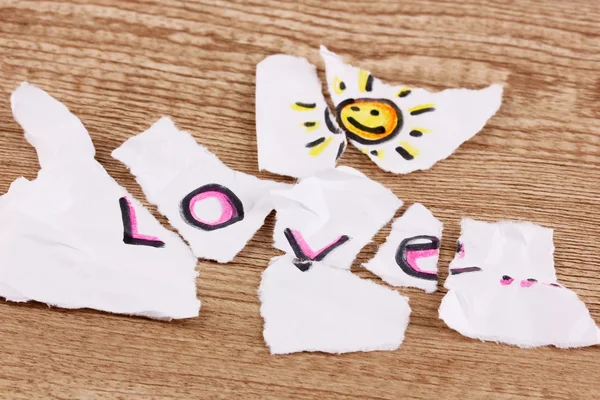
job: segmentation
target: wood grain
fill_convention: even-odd
[[[19,176],[34,178],[38,169],[36,156],[10,112],[9,95],[23,79],[40,86],[62,101],[85,122],[97,149],[97,159],[118,181],[142,201],[143,195],[132,177],[109,153],[127,138],[144,130],[161,115],[168,115],[233,168],[265,178],[281,179],[257,170],[254,110],[254,67],[264,56],[282,52],[306,57],[324,71],[317,50],[320,43],[388,82],[432,89],[451,87],[479,87],[495,81],[505,84],[505,101],[500,111],[481,133],[431,170],[398,177],[380,170],[358,151],[350,149],[342,160],[391,188],[405,203],[423,202],[445,223],[441,262],[443,272],[453,254],[460,218],[529,220],[555,229],[556,263],[559,280],[582,297],[596,321],[600,322],[600,74],[600,3],[596,1],[462,1],[304,0],[164,1],[71,0],[67,1],[0,0],[0,194]],[[340,355],[300,354],[272,358],[262,340],[262,324],[256,292],[263,269],[277,252],[271,245],[272,217],[234,262],[223,266],[201,260],[198,293],[204,303],[200,318],[167,323],[111,315],[89,310],[67,311],[38,304],[0,304],[0,396],[4,398],[173,398],[546,399],[596,399],[600,397],[599,347],[567,351],[550,348],[527,350],[470,340],[447,328],[436,314],[444,289],[430,296],[416,290],[400,290],[410,296],[413,311],[405,342],[399,351]],[[362,277],[379,280],[359,268],[385,239],[389,226],[361,254],[353,268]]]

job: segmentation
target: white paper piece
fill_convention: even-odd
[[[259,179],[253,176],[232,170],[224,164],[214,155],[197,143],[190,134],[177,128],[171,119],[163,117],[146,131],[128,140],[113,152],[113,157],[124,163],[136,178],[150,202],[158,206],[159,210],[188,242],[197,257],[214,260],[223,263],[231,261],[245,246],[263,224],[266,216],[274,209],[270,189],[284,188],[289,185]]]
[[[256,80],[256,123],[259,169],[294,177],[306,177],[323,170],[335,167],[336,161],[346,148],[346,139],[330,112],[322,94],[321,84],[316,72],[316,68],[305,59],[286,55],[274,55],[268,57],[257,65]]]
[[[197,317],[200,307],[196,292],[196,260],[187,246],[176,234],[166,229],[137,201],[111,178],[94,157],[94,148],[85,127],[64,105],[33,85],[24,82],[12,95],[11,101],[14,117],[24,129],[27,140],[36,148],[42,168],[34,181],[21,178],[15,180],[6,194],[0,197],[0,295],[8,300],[21,302],[33,300],[64,308],[90,308],[116,313],[167,319]]]
[[[373,76],[367,71],[344,63],[341,58],[322,46],[321,54],[325,62],[328,87],[336,108],[337,122],[353,145],[369,156],[380,168],[395,173],[404,173],[431,168],[436,162],[448,157],[464,142],[479,132],[500,107],[503,89],[501,85],[495,84],[481,90],[455,89],[448,89],[438,93],[432,93],[425,90],[388,85]]]
[[[341,353],[357,351],[394,350],[401,346],[411,310],[407,298],[394,291],[354,275],[348,271],[332,268],[323,263],[313,262],[309,269],[304,270],[294,265],[293,255],[286,255],[272,260],[269,266],[263,273],[259,291],[261,303],[261,313],[265,322],[263,336],[272,354],[285,354],[304,351],[318,351],[332,353]]]
[[[489,223],[464,219],[456,256],[450,265],[450,274],[444,286],[449,289],[439,309],[440,317],[451,328],[468,337],[511,344],[524,348],[551,345],[562,348],[589,346],[600,343],[600,330],[593,321],[585,305],[574,292],[556,282],[553,260],[552,230],[527,222],[511,222]]]
[[[438,278],[437,267],[443,224],[423,205],[417,203],[410,206],[403,215],[394,221],[391,232],[386,241],[379,249],[376,255],[363,266],[367,269],[380,277],[386,282],[395,286],[417,287],[429,293],[436,291]]]
[[[349,269],[360,250],[371,241],[376,232],[392,218],[396,210],[402,206],[402,202],[391,191],[380,184],[368,178],[356,170],[348,167],[338,167],[303,179],[297,184],[286,189],[272,191],[277,212],[274,236],[275,247],[288,253],[294,253],[298,257],[304,254],[304,258],[320,261],[324,260],[328,265],[339,268]],[[334,252],[330,251],[337,246],[341,247]]]

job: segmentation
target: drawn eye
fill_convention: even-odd
[[[523,280],[520,282],[520,286],[526,288],[526,287],[530,287],[537,283],[537,279],[533,278],[528,278],[527,280]]]
[[[182,200],[180,209],[182,217],[187,223],[202,230],[209,231],[220,229],[229,226],[244,219],[244,211],[242,202],[231,190],[226,187],[216,184],[209,184],[196,189],[190,193]]]
[[[500,281],[501,285],[506,286],[510,285],[514,280],[513,278],[507,275],[503,275]]]

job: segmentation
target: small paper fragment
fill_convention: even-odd
[[[337,167],[300,180],[298,184],[282,190],[276,190],[272,192],[277,213],[274,235],[274,247],[289,253],[295,253],[300,248],[307,254],[312,254],[317,257],[332,246],[344,242],[336,250],[319,259],[332,267],[349,269],[360,250],[371,241],[373,237],[393,216],[402,203],[389,189],[367,177],[355,169],[347,167]],[[290,232],[298,244],[296,247],[290,239]]]
[[[461,144],[475,135],[500,108],[503,90],[502,85],[494,84],[481,90],[449,89],[434,94],[423,89],[389,85],[374,77],[370,72],[345,63],[335,54],[321,45],[321,54],[324,60],[329,91],[335,105],[338,124],[350,142],[365,154],[383,170],[399,174],[429,169],[437,162],[450,156]]]
[[[561,348],[583,347],[600,344],[600,330],[591,317],[585,305],[574,292],[557,282],[554,268],[553,255],[552,230],[527,222],[506,222],[492,223],[463,219],[461,236],[458,244],[456,256],[450,265],[450,274],[445,283],[448,292],[442,301],[439,311],[440,318],[451,328],[465,336],[482,340],[501,342],[525,348],[551,345]]]
[[[295,177],[307,177],[320,171],[335,167],[336,161],[345,150],[346,140],[329,109],[322,94],[320,81],[317,75],[315,67],[303,58],[280,54],[267,57],[257,65],[256,78],[256,123],[259,170],[267,170],[274,173]]]
[[[86,128],[64,105],[33,85],[24,82],[12,95],[11,102],[14,116],[24,129],[26,138],[37,150],[42,168],[34,181],[19,178],[12,183],[7,193],[0,197],[0,295],[10,301],[22,302],[32,300],[63,308],[89,308],[115,313],[161,319],[189,318],[198,316],[200,304],[196,294],[196,260],[187,246],[177,235],[163,227],[144,207],[112,179],[94,158],[94,149]]]
[[[158,206],[159,210],[179,232],[189,244],[197,257],[225,263],[231,261],[245,246],[263,224],[266,217],[274,208],[270,190],[286,188],[286,184],[263,180],[231,169],[196,141],[189,133],[179,130],[170,118],[164,116],[146,131],[128,140],[111,154],[114,158],[124,163],[135,177],[150,202]]]
[[[403,341],[411,310],[407,298],[390,289],[386,288],[368,280],[359,278],[348,271],[332,268],[324,263],[315,262],[305,271],[294,265],[293,255],[285,255],[271,260],[269,267],[263,272],[259,292],[261,303],[261,314],[264,320],[264,339],[272,354],[286,354],[305,351],[318,351],[330,353],[341,353],[361,351],[396,350]]]
[[[433,216],[431,212],[421,204],[417,203],[410,206],[402,216],[396,219],[392,225],[392,230],[385,243],[381,245],[376,255],[363,266],[389,284],[396,286],[414,287],[422,289],[429,293],[436,291],[438,278],[437,267],[443,224]]]

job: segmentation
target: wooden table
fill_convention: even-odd
[[[341,163],[357,168],[391,188],[405,203],[423,202],[445,225],[440,265],[443,280],[459,234],[460,218],[529,220],[555,229],[556,265],[559,281],[579,294],[600,323],[600,106],[600,4],[596,1],[320,1],[157,1],[77,0],[65,1],[1,0],[0,11],[0,194],[19,176],[34,178],[38,169],[36,155],[10,111],[9,94],[25,79],[50,92],[81,118],[93,137],[98,160],[116,180],[141,200],[145,199],[130,173],[109,154],[127,138],[142,131],[162,115],[168,115],[233,168],[265,178],[282,179],[257,170],[254,107],[255,64],[268,55],[281,52],[306,57],[325,73],[317,50],[320,43],[389,82],[437,90],[448,87],[480,87],[496,81],[505,84],[505,99],[500,111],[480,134],[429,171],[397,176],[381,171],[355,149],[348,150]],[[0,304],[0,396],[6,398],[175,398],[540,399],[596,399],[600,397],[600,347],[566,351],[550,348],[529,350],[468,339],[447,328],[436,312],[445,289],[429,296],[417,290],[400,290],[410,298],[413,311],[404,344],[398,351],[340,355],[310,354],[271,357],[263,341],[257,287],[269,259],[280,253],[271,247],[272,217],[232,264],[199,261],[198,293],[204,303],[200,318],[168,323],[112,315],[89,310],[68,311],[37,304]],[[362,252],[352,268],[362,277],[381,281],[358,267],[371,257],[389,231],[389,225]]]

